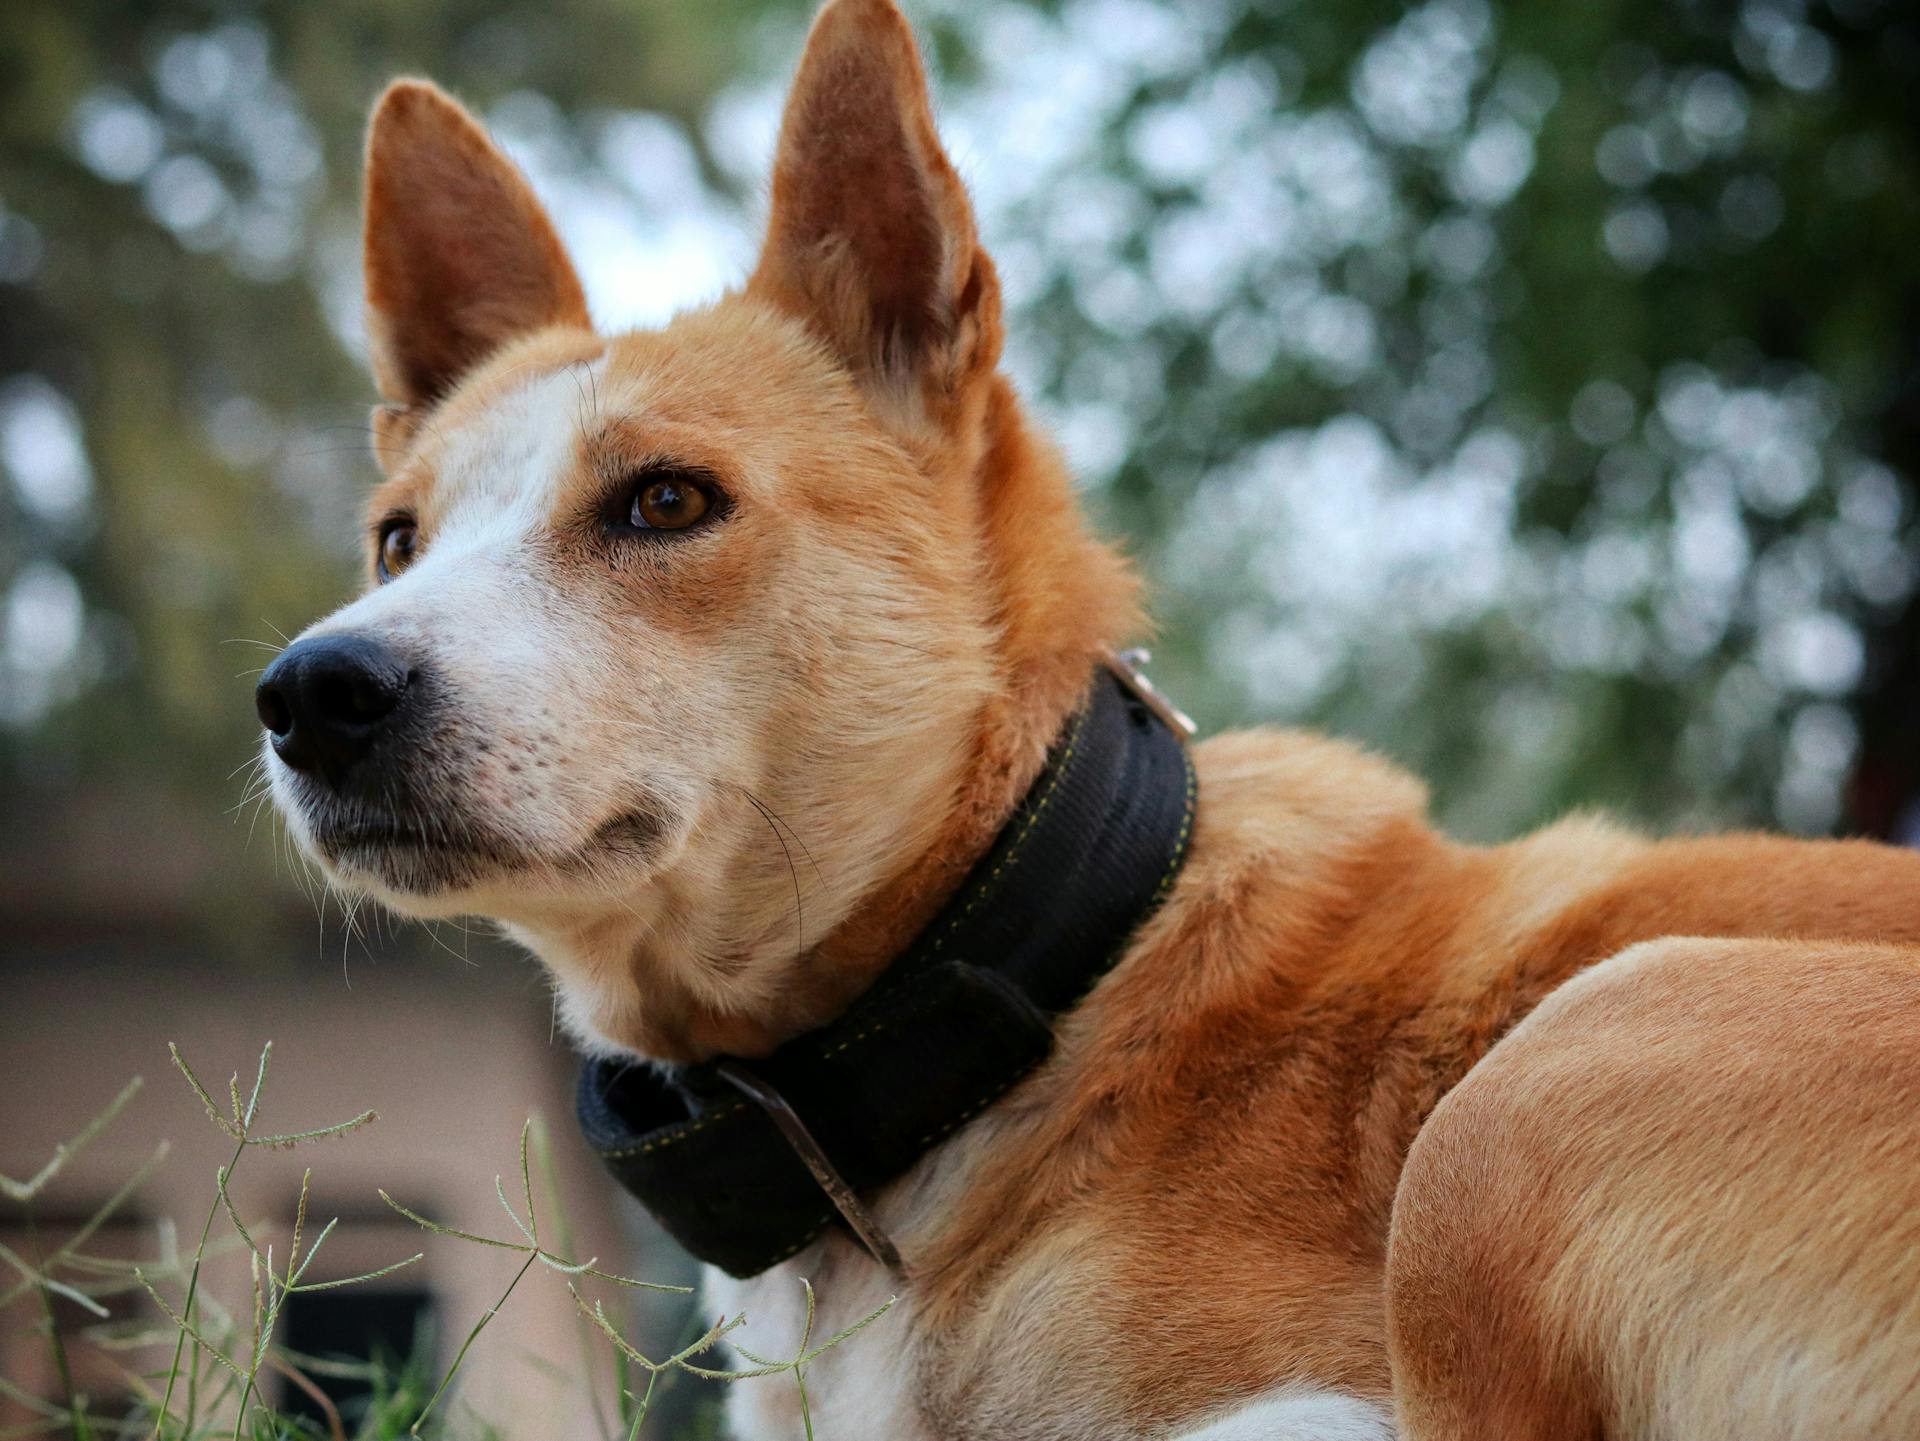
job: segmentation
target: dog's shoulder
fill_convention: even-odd
[[[1425,826],[1429,796],[1425,784],[1410,772],[1356,744],[1305,730],[1258,728],[1221,733],[1197,744],[1193,754],[1200,781],[1202,823],[1215,833],[1238,832],[1255,844],[1272,844],[1311,834],[1320,845],[1332,837],[1368,833],[1395,821]]]

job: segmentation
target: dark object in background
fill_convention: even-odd
[[[436,1342],[433,1297],[424,1287],[365,1288],[312,1292],[293,1298],[281,1323],[280,1345],[295,1355],[349,1364],[379,1362],[383,1374],[399,1374],[408,1358],[427,1357],[431,1374],[432,1349]],[[312,1368],[305,1373],[350,1423],[374,1395],[370,1381]],[[280,1411],[319,1422],[328,1419],[316,1398],[289,1381],[283,1385],[277,1405]]]

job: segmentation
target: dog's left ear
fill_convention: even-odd
[[[507,341],[549,325],[591,326],[581,284],[545,211],[526,180],[463,107],[428,81],[405,79],[391,85],[376,104],[369,125],[366,156],[364,254],[367,323],[374,376],[388,405],[375,411],[374,424],[382,452],[402,446],[422,414],[451,390],[469,369]]]
[[[992,262],[979,244],[966,190],[939,142],[914,37],[893,0],[830,0],[813,25],[784,115],[773,173],[769,234],[748,290],[805,321],[878,401],[880,413],[952,425],[998,361],[1002,336],[999,288]]]

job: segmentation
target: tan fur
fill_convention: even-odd
[[[875,1200],[912,1272],[898,1309],[809,1372],[824,1434],[920,1438],[1162,1437],[1201,1427],[1209,1441],[1342,1441],[1386,1435],[1391,1410],[1408,1439],[1920,1436],[1914,1219],[1920,1212],[1920,859],[1884,848],[1743,836],[1653,844],[1596,819],[1574,819],[1504,847],[1462,847],[1431,829],[1417,781],[1342,743],[1261,731],[1201,743],[1199,820],[1180,884],[1110,976],[1062,1024],[1054,1058]],[[368,258],[376,369],[391,403],[372,521],[403,512],[419,524],[420,559],[315,629],[368,631],[422,649],[456,684],[462,711],[426,764],[457,768],[449,827],[482,817],[516,858],[451,892],[412,893],[362,866],[335,875],[410,914],[479,913],[499,920],[552,968],[569,1024],[587,1044],[672,1060],[763,1050],[840,1012],[945,898],[1009,813],[1107,646],[1137,626],[1131,578],[1083,526],[1063,467],[999,373],[1000,297],[959,182],[939,146],[911,38],[890,0],[833,0],[816,23],[782,130],[766,251],[745,289],[655,332],[598,338],[532,193],[450,100],[410,82],[381,102],[369,147]],[[797,1341],[797,1276],[817,1279],[830,1326],[857,1318],[893,1284],[837,1233],[720,1300],[751,1312],[747,1343],[764,1355]],[[662,459],[705,470],[730,498],[723,520],[662,547],[613,544],[594,518],[628,478]],[[739,1389],[735,1421],[745,1436],[792,1434],[789,1391]],[[623,823],[653,828],[651,849],[627,856],[601,839]]]
[[[1920,1235],[1914,1118],[1920,1107],[1913,1020],[1920,1007],[1920,953],[1903,945],[1673,938],[1632,948],[1557,991],[1443,1101],[1415,1144],[1395,1211],[1390,1276],[1396,1373],[1408,1436],[1445,1438],[1649,1436],[1731,1441],[1760,1436],[1901,1438],[1920,1435],[1920,1371],[1912,1364],[1920,1323]]]

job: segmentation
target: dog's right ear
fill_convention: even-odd
[[[980,244],[965,187],[939,141],[915,38],[893,0],[828,0],[814,23],[786,106],[773,168],[767,241],[747,290],[801,319],[890,413],[924,416],[945,425],[966,414],[999,358],[1002,322],[996,270]]]
[[[451,390],[465,372],[506,341],[549,325],[591,326],[583,291],[553,226],[526,180],[464,108],[428,81],[406,79],[392,84],[376,104],[370,121],[366,154],[364,260],[367,329],[374,377],[388,404],[375,410],[375,437],[382,453],[403,445],[424,412]]]

